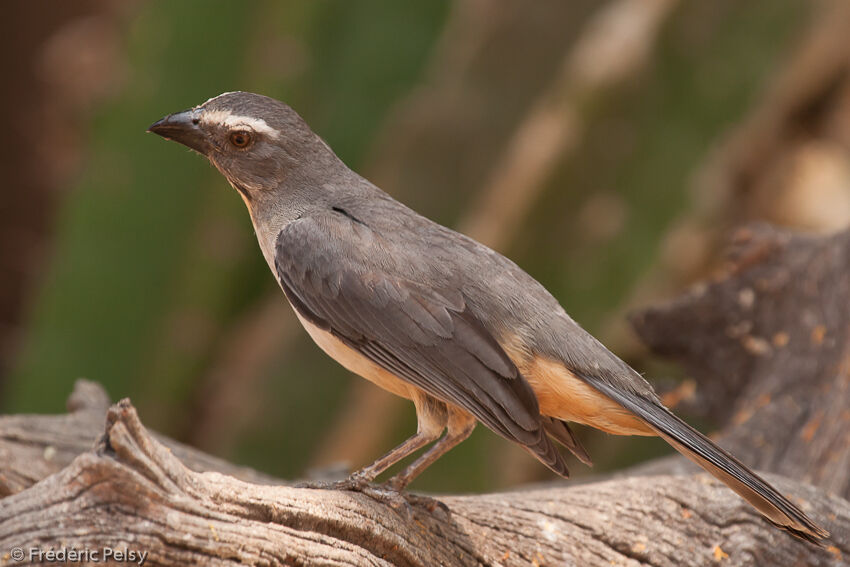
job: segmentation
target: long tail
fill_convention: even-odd
[[[734,457],[658,403],[630,393],[624,393],[599,380],[593,380],[592,385],[641,418],[660,436],[678,451],[724,483],[758,510],[768,521],[800,538],[818,544],[820,539],[828,537],[829,533],[817,525],[803,512],[773,487]]]

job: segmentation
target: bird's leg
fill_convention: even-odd
[[[418,426],[418,432],[371,464],[351,474],[348,478],[341,481],[315,481],[298,484],[299,487],[328,489],[333,490],[353,490],[363,492],[370,482],[393,465],[430,443],[438,439],[446,426],[447,416],[445,404],[423,394],[414,399],[417,414]]]
[[[296,484],[297,488],[310,488],[332,490],[347,490],[362,491],[376,477],[399,461],[439,438],[440,432],[433,432],[420,430],[415,434],[371,464],[358,470],[345,479],[336,481],[307,481]]]
[[[402,491],[410,482],[449,450],[470,436],[475,426],[476,419],[464,411],[454,408],[449,409],[448,428],[446,435],[436,443],[424,454],[380,487],[370,487],[374,493],[369,496],[386,503],[398,510],[404,508],[408,516],[412,516],[412,506],[420,506],[432,513],[439,509],[448,517],[450,513],[446,505],[434,498]]]
[[[387,481],[384,486],[395,491],[401,491],[415,478],[444,454],[470,436],[476,424],[475,418],[464,411],[450,407],[446,435],[437,442],[427,451],[402,471]]]
[[[349,476],[348,481],[360,484],[366,484],[374,480],[375,478],[398,462],[420,449],[439,438],[441,432],[437,432],[429,430],[420,430],[415,434],[399,445],[378,459],[373,463],[353,473]]]

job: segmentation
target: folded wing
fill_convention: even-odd
[[[346,216],[329,213],[324,217],[299,219],[281,230],[276,243],[276,271],[283,290],[300,315],[383,368],[434,397],[463,408],[496,433],[523,446],[552,470],[564,476],[568,474],[565,463],[547,435],[533,390],[498,343],[470,310],[461,292],[456,289],[441,289],[438,284],[428,285],[402,277],[379,261],[379,237],[363,224]]]

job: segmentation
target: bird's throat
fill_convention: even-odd
[[[230,181],[231,186],[238,191],[246,205],[250,208],[250,204],[253,200],[253,198],[248,190],[243,186],[235,182]]]

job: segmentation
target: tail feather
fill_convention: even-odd
[[[564,446],[583,463],[588,466],[592,466],[592,461],[590,456],[579,440],[572,431],[567,422],[549,417],[544,417],[543,423],[546,433]]]
[[[828,532],[817,525],[803,512],[773,487],[734,457],[658,403],[633,394],[623,392],[598,380],[592,380],[592,385],[631,411],[643,420],[661,437],[678,451],[724,483],[757,509],[768,521],[798,537],[814,543],[829,536]]]
[[[546,433],[545,430],[541,432],[540,440],[534,444],[525,444],[520,446],[524,449],[555,473],[564,478],[569,478],[570,474],[564,458],[552,442],[550,438]]]

